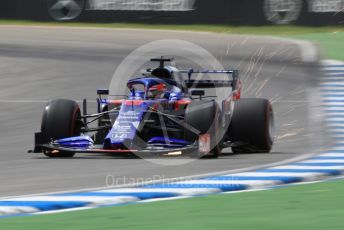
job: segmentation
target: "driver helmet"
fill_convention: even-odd
[[[159,98],[166,92],[167,88],[165,84],[164,83],[160,83],[160,84],[155,85],[150,88],[149,91],[153,98]]]

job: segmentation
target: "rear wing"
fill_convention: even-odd
[[[188,78],[185,82],[187,88],[215,88],[228,87],[232,87],[234,91],[235,90],[238,82],[239,80],[239,71],[237,70],[206,70],[196,71],[192,69],[188,70],[181,70],[178,72],[189,75],[188,76]],[[192,74],[227,74],[228,76],[228,80],[196,80],[192,79]]]

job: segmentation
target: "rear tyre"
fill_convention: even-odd
[[[58,99],[52,101],[47,104],[44,111],[42,120],[41,131],[43,138],[44,143],[49,143],[50,141],[65,138],[76,136],[80,136],[81,123],[80,116],[81,116],[80,109],[77,103],[74,101],[63,99]],[[44,153],[46,156],[54,158],[59,157],[73,157],[75,153],[74,152],[54,151],[49,151],[45,150]]]
[[[260,99],[250,98],[248,99],[241,99],[235,102],[233,115],[231,121],[229,129],[229,135],[231,138],[231,142],[238,146],[232,147],[232,153],[267,153],[271,151],[273,145],[275,132],[274,123],[274,118],[272,106],[270,102],[265,99]]]
[[[206,153],[200,153],[198,150],[191,153],[191,157],[204,158],[216,158],[220,155],[221,151],[220,124],[219,126],[220,116],[220,110],[218,104],[214,101],[194,101],[186,108],[185,115],[185,122],[196,130],[197,130],[201,133],[198,135],[191,131],[186,127],[184,131],[185,139],[191,142],[198,141],[199,135],[206,134],[210,134],[210,152]]]

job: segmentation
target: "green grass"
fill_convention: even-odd
[[[312,41],[316,42],[321,45],[322,48],[325,53],[326,57],[328,57],[332,59],[343,60],[344,60],[344,32],[333,32],[331,33],[319,33],[303,34],[292,36],[292,38],[301,39]]]
[[[294,35],[314,33],[321,33],[344,32],[344,26],[334,26],[314,27],[292,26],[283,25],[279,26],[239,26],[219,25],[203,24],[181,25],[151,24],[129,23],[92,23],[62,22],[42,22],[34,21],[12,20],[0,20],[0,25],[26,25],[49,26],[86,27],[114,28],[131,28],[154,29],[180,30],[195,31],[199,31],[223,33],[248,34],[271,35]]]
[[[25,25],[48,26],[86,27],[111,28],[130,28],[153,29],[181,30],[190,31],[197,31],[221,33],[242,34],[268,35],[273,36],[293,38],[309,40],[319,43],[324,49],[325,54],[328,58],[344,60],[344,26],[307,27],[299,26],[261,26],[257,27],[251,26],[240,26],[218,25],[202,25],[198,24],[192,25],[172,25],[150,24],[126,23],[75,23],[47,22],[26,21],[14,20],[0,20],[0,25]]]
[[[171,201],[166,201],[143,204],[135,204],[126,206],[110,207],[66,213],[0,219],[0,229],[8,230],[31,229],[37,230],[56,229],[60,230],[115,229],[158,229],[185,230],[194,229],[201,230],[205,229],[268,230],[299,230],[322,230],[326,229],[337,230],[344,230],[344,202],[343,198],[344,190],[344,180],[335,181],[306,185],[293,186],[285,188],[265,191],[234,194],[226,194]]]

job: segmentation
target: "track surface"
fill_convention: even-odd
[[[309,119],[310,110],[309,104],[316,105],[316,98],[310,97],[318,72],[316,66],[308,67],[300,62],[300,48],[292,43],[272,39],[243,36],[234,36],[205,33],[172,32],[160,31],[54,28],[19,27],[0,27],[0,173],[0,196],[8,196],[105,186],[106,175],[110,175],[118,178],[117,184],[143,180],[168,178],[236,169],[276,162],[314,151],[310,146],[314,143],[317,125]],[[278,131],[276,144],[272,154],[231,155],[229,150],[225,150],[225,155],[216,160],[198,160],[191,163],[173,166],[167,166],[140,159],[131,159],[102,155],[79,155],[72,159],[49,159],[42,156],[25,153],[33,146],[33,133],[39,130],[42,111],[45,104],[48,100],[61,97],[81,100],[85,97],[95,100],[97,87],[107,87],[118,64],[132,51],[139,46],[151,41],[172,38],[187,40],[204,47],[220,60],[224,66],[238,68],[241,72],[246,90],[244,96],[255,96],[270,98],[274,103]],[[166,159],[176,164],[183,159]]]

